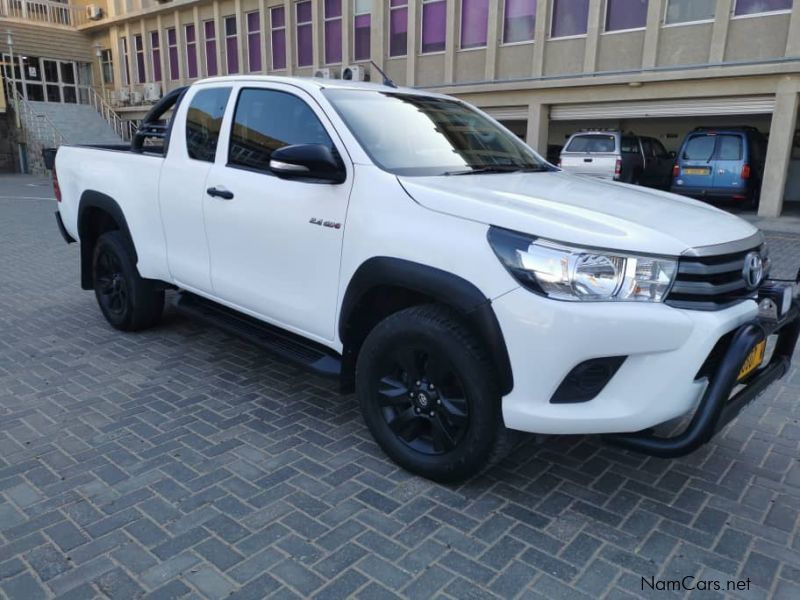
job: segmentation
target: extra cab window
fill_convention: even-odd
[[[240,93],[234,116],[230,140],[229,155],[229,164],[269,172],[270,157],[273,151],[288,145],[303,144],[316,144],[325,145],[335,152],[333,144],[324,127],[307,103],[295,95],[283,91],[260,89],[244,89]]]
[[[187,113],[186,128],[186,141],[189,157],[200,161],[214,162],[223,117],[231,90],[228,86],[218,88],[202,89],[196,93],[192,99]]]

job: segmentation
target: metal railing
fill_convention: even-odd
[[[36,22],[46,24],[74,27],[87,23],[89,20],[87,16],[87,7],[49,0],[0,0],[0,17],[10,18]]]
[[[26,148],[28,171],[32,173],[42,174],[48,172],[41,151],[46,148],[55,148],[66,143],[65,137],[45,114],[38,113],[19,92],[14,84],[10,84],[6,86],[8,94],[9,103],[18,113],[22,139]]]
[[[130,141],[135,133],[137,128],[135,123],[130,120],[124,120],[94,88],[88,88],[88,103],[95,108],[102,117],[122,139],[124,141]]]

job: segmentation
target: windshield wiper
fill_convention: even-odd
[[[455,176],[479,174],[496,173],[536,172],[541,172],[550,170],[546,167],[542,166],[533,166],[497,165],[490,165],[488,166],[474,167],[470,169],[444,172],[445,176]]]

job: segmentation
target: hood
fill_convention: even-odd
[[[537,173],[485,174],[427,177],[399,177],[400,183],[414,200],[428,209],[479,222],[571,244],[620,250],[676,256],[693,247],[713,245],[747,238],[758,230],[742,219],[704,203],[677,195],[646,188],[558,172]]]

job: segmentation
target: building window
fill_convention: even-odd
[[[736,0],[736,4],[734,14],[738,16],[781,11],[790,11],[792,7],[792,0]]]
[[[154,82],[161,82],[162,80],[160,44],[160,37],[158,31],[150,31],[151,63]]]
[[[193,159],[208,162],[214,162],[222,122],[225,110],[231,90],[229,87],[204,89],[196,93],[192,99],[187,112],[186,125],[186,141],[188,156]]]
[[[120,37],[120,48],[122,60],[122,84],[126,86],[131,83],[130,73],[129,54],[128,41],[126,37]]]
[[[297,63],[300,67],[313,65],[313,39],[312,16],[312,2],[309,0],[296,3],[295,7],[296,13]]]
[[[286,68],[286,40],[285,31],[286,27],[285,20],[285,12],[284,7],[274,7],[270,9],[271,35],[272,70],[282,70]]]
[[[460,48],[465,49],[485,47],[487,43],[487,33],[489,2],[488,0],[462,0],[461,7],[461,34]]]
[[[217,53],[217,46],[215,22],[212,20],[204,21],[204,30],[206,70],[208,76],[215,76],[218,74]]]
[[[270,157],[273,151],[288,145],[303,144],[322,144],[335,151],[332,141],[322,123],[308,104],[297,96],[281,91],[261,89],[243,89],[239,95],[230,132],[229,153],[228,160],[229,164],[262,171],[268,174],[272,173],[269,167]]]
[[[605,31],[618,31],[642,28],[646,27],[648,7],[648,0],[607,0]]]
[[[250,72],[259,72],[262,70],[261,49],[261,36],[260,13],[257,11],[246,13],[248,54],[248,68]]]
[[[238,47],[236,16],[229,16],[224,18],[225,43],[227,74],[235,74],[239,72]]]
[[[422,13],[422,20],[421,53],[441,52],[445,50],[446,40],[446,0],[423,0]]]
[[[371,53],[371,16],[370,12],[371,8],[371,0],[354,0],[354,60],[369,60]]]
[[[136,59],[136,67],[137,83],[143,83],[146,81],[145,60],[144,44],[142,35],[134,35],[134,47]]]
[[[713,20],[715,16],[715,12],[716,0],[668,0],[665,20],[665,24],[671,24]]]
[[[405,56],[407,52],[408,10],[408,0],[391,0],[390,5],[389,28],[389,55],[393,57],[400,56]]]
[[[551,37],[555,38],[583,35],[587,34],[589,0],[554,0],[551,31]]]
[[[342,59],[342,19],[341,0],[325,0],[324,5],[324,62],[327,64],[334,64],[341,63]]]
[[[107,84],[112,84],[114,80],[112,51],[109,49],[103,49],[101,52],[101,65],[103,73],[103,81]]]
[[[179,71],[178,49],[177,44],[177,33],[175,28],[168,28],[167,33],[168,53],[169,71],[170,79],[173,81],[178,80],[180,76]]]
[[[198,74],[197,57],[197,49],[196,30],[194,24],[187,24],[185,27],[185,34],[187,77],[191,79],[197,78]]]
[[[503,43],[507,44],[525,42],[534,40],[536,19],[537,0],[505,0],[503,28]]]

